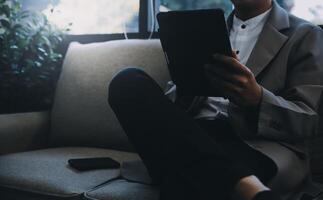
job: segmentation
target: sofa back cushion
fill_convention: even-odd
[[[84,44],[74,43],[70,44],[63,66],[59,81],[57,86],[51,119],[51,131],[50,142],[52,146],[84,146],[105,147],[109,148],[127,150],[132,149],[128,141],[114,114],[107,101],[108,97],[108,85],[114,75],[122,69],[130,66],[135,67],[140,67],[156,80],[161,87],[165,87],[169,77],[168,71],[167,67],[159,40],[121,40],[101,43]]]

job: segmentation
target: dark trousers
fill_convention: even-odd
[[[109,102],[126,134],[143,161],[150,175],[154,182],[161,185],[162,198],[169,199],[197,199],[202,198],[211,199],[215,199],[220,196],[225,197],[231,192],[232,188],[226,187],[230,181],[230,176],[222,180],[217,180],[222,172],[225,173],[226,170],[220,162],[227,162],[226,157],[245,164],[247,167],[255,169],[256,175],[266,180],[266,169],[263,165],[261,154],[257,152],[244,143],[239,137],[235,135],[225,120],[215,120],[211,121],[201,120],[195,120],[182,109],[177,106],[166,97],[163,91],[154,80],[141,70],[134,68],[129,68],[120,72],[114,77],[109,86]]]

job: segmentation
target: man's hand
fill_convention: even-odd
[[[215,89],[219,91],[222,95],[230,100],[240,106],[253,107],[258,106],[261,100],[262,92],[262,88],[257,82],[255,78],[253,73],[247,67],[240,63],[235,53],[234,52],[234,57],[230,57],[216,54],[213,57],[216,64],[209,64],[205,65],[205,73],[206,77],[210,82]]]

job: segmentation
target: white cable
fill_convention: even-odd
[[[128,36],[126,25],[126,19],[124,19],[123,22],[123,31],[125,39],[128,40],[129,39]]]
[[[155,29],[155,11],[154,0],[150,0],[151,16],[151,22],[152,20],[151,28],[151,32],[148,38],[149,41],[152,37]]]
[[[151,32],[148,38],[149,41],[152,37],[155,29],[155,8],[153,2],[154,4],[154,0],[150,0],[150,1],[151,17],[150,15],[152,23],[151,26]],[[126,27],[127,23],[126,25],[126,21],[124,18],[123,23],[123,31],[125,39],[128,40],[128,38],[129,40],[127,31]]]

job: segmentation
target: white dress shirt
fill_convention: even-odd
[[[235,16],[233,18],[233,24],[230,31],[230,38],[232,49],[236,51],[239,59],[242,64],[246,65],[246,64],[257,41],[269,16],[271,9],[249,20],[243,21]],[[202,107],[198,113],[195,117],[197,119],[207,119],[211,120],[217,118],[228,118],[228,110],[229,100],[221,97],[208,97],[204,103]]]

